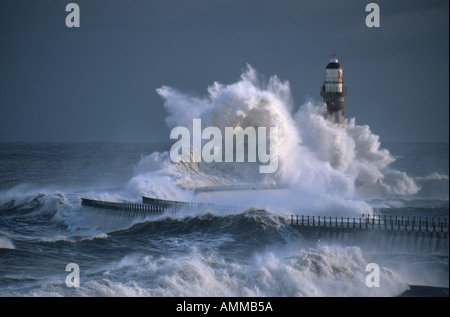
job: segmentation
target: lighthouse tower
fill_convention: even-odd
[[[337,56],[333,54],[328,65],[326,66],[325,71],[325,76],[323,84],[321,88],[320,94],[323,98],[323,102],[326,103],[327,111],[327,115],[329,119],[335,122],[339,123],[344,121],[344,100],[347,94],[347,90],[343,83],[343,70],[338,61]]]

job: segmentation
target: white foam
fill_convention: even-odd
[[[9,238],[5,236],[0,236],[0,249],[15,249],[15,247],[13,241]]]
[[[237,260],[225,259],[214,254],[204,255],[194,249],[184,256],[170,257],[154,257],[146,255],[130,255],[115,263],[111,263],[106,271],[92,280],[85,280],[78,291],[83,296],[240,296],[385,296],[397,296],[409,287],[393,270],[380,266],[380,288],[368,288],[364,282],[368,274],[365,270],[367,262],[359,249],[355,247],[341,248],[320,247],[322,248],[292,251],[296,248],[277,250],[270,250],[258,253],[246,260]]]
[[[294,107],[288,82],[282,82],[275,75],[265,83],[249,65],[236,83],[225,85],[216,82],[208,88],[208,94],[204,97],[193,97],[166,86],[161,87],[157,91],[165,100],[164,107],[168,112],[166,122],[169,127],[182,126],[192,129],[192,119],[201,118],[203,127],[214,126],[219,128],[240,126],[244,128],[250,126],[278,127],[279,135],[279,168],[275,174],[259,174],[259,163],[172,163],[167,153],[153,153],[143,158],[136,166],[136,174],[128,183],[128,193],[137,197],[144,195],[165,199],[196,201],[193,192],[180,189],[222,184],[281,183],[288,183],[291,189],[281,201],[276,194],[264,192],[254,195],[247,195],[247,204],[273,206],[308,210],[312,212],[332,215],[343,212],[347,215],[365,213],[371,213],[371,207],[364,202],[364,197],[376,197],[394,195],[412,195],[420,189],[405,173],[389,169],[389,164],[395,160],[387,150],[380,148],[379,137],[371,132],[368,126],[358,126],[354,119],[348,119],[342,124],[336,124],[325,119],[323,104],[310,102],[300,107],[296,114],[292,112]]]

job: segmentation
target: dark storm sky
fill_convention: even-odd
[[[300,106],[310,97],[320,100],[319,91],[325,67],[332,52],[336,52],[344,69],[344,78],[349,91],[345,105],[346,117],[355,117],[358,124],[368,124],[373,132],[381,137],[381,141],[426,141],[449,142],[449,12],[447,0],[377,1],[381,10],[381,28],[367,28],[365,7],[370,1],[193,0],[77,0],[81,10],[81,28],[67,28],[65,6],[72,1],[50,0],[15,0],[0,2],[0,141],[17,141],[48,142],[121,141],[142,142],[169,139],[169,131],[164,122],[163,101],[154,89],[167,85],[186,92],[204,95],[208,86],[215,81],[228,85],[238,80],[247,63],[267,78],[273,75],[290,82],[295,105]]]

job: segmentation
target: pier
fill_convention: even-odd
[[[448,227],[448,218],[382,215],[364,215],[360,217],[335,217],[323,216],[291,215],[288,220],[293,228],[297,229],[306,242],[345,246],[356,246],[374,251],[401,253],[436,254],[449,255]]]
[[[208,192],[229,191],[241,191],[256,190],[254,191],[263,190],[278,190],[287,189],[289,186],[286,184],[237,184],[235,185],[225,185],[215,186],[199,187],[195,188],[194,193],[196,194]]]
[[[132,212],[146,214],[160,214],[164,212],[164,208],[161,206],[145,204],[141,203],[119,202],[114,202],[95,200],[91,199],[81,198],[81,205],[84,206],[96,208],[105,209],[123,212]]]
[[[238,206],[222,205],[211,203],[200,203],[166,200],[147,197],[143,196],[142,199],[142,203],[136,202],[113,202],[90,199],[85,198],[81,198],[81,206],[112,210],[119,212],[129,212],[129,214],[135,213],[146,214],[161,214],[167,211],[178,211],[182,209],[187,210],[197,210],[208,209],[218,211],[238,211],[242,209]]]
[[[313,241],[322,241],[352,243],[377,243],[385,245],[393,243],[393,239],[401,240],[404,245],[411,243],[417,248],[417,241],[427,241],[433,245],[431,249],[448,252],[449,219],[445,217],[429,217],[382,215],[363,215],[359,217],[350,217],[298,215],[290,215],[285,222],[298,230],[305,239]],[[229,211],[234,212],[245,211],[242,207],[236,206],[220,205],[212,203],[199,203],[169,200],[146,197],[142,197],[142,202],[112,202],[81,198],[81,205],[100,209],[113,211],[114,214],[131,218],[138,216],[160,215],[167,211],[174,212],[181,210]],[[427,249],[431,247],[421,245]]]
[[[239,211],[241,208],[237,206],[226,205],[222,205],[211,203],[199,203],[178,201],[166,200],[147,197],[143,196],[143,204],[161,207],[161,208],[166,209],[174,210],[187,209],[191,210],[206,209],[210,209],[218,211]]]
[[[345,246],[358,246],[369,250],[386,252],[386,251],[406,253],[410,252],[424,254],[434,254],[448,255],[449,251],[448,230],[448,218],[381,215],[366,215],[354,218],[346,217],[313,216],[303,215],[291,215],[290,222],[293,228],[297,229],[303,238],[311,243],[321,243]]]
[[[291,225],[306,228],[325,228],[345,230],[376,230],[393,231],[416,232],[423,232],[440,233],[445,234],[448,238],[448,218],[432,217],[428,217],[380,215],[363,215],[360,217],[342,217],[299,215],[291,215],[290,220]]]

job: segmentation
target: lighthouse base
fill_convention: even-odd
[[[327,119],[328,120],[335,123],[343,123],[345,120],[344,114],[344,110],[330,111],[327,109],[325,116]]]

